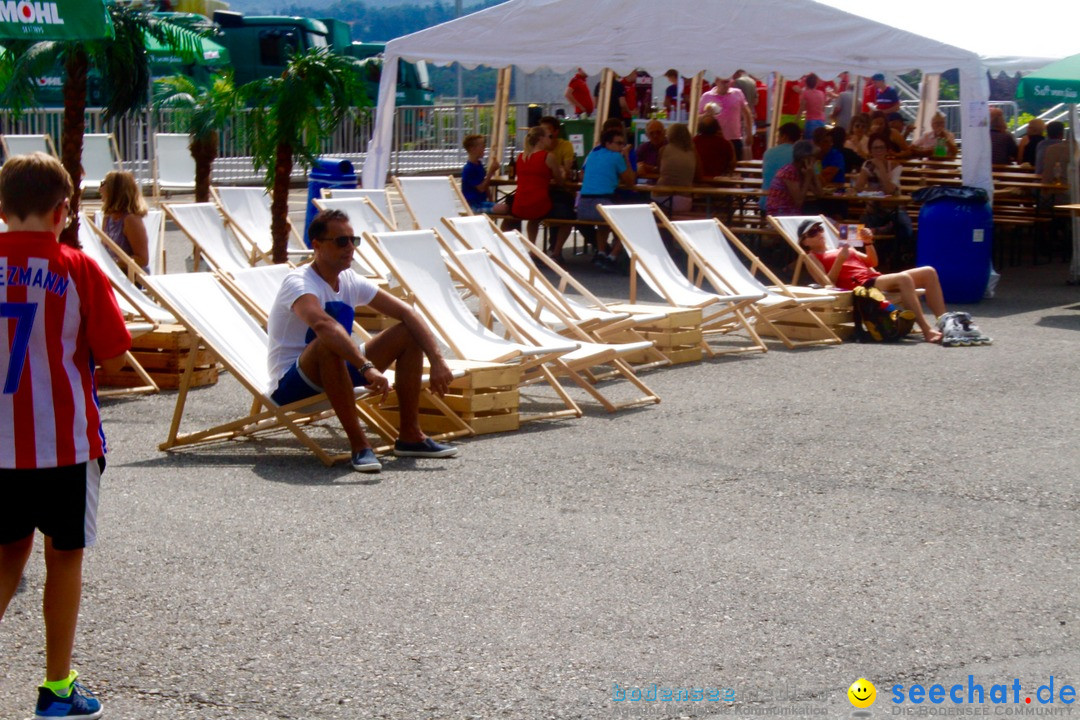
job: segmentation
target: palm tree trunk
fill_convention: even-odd
[[[213,160],[217,157],[218,143],[218,135],[216,131],[212,131],[206,136],[201,138],[193,139],[190,146],[190,151],[195,163],[195,202],[208,202],[210,198],[210,187],[211,173]]]
[[[279,143],[276,152],[271,208],[272,219],[271,230],[273,245],[273,251],[272,256],[275,263],[282,263],[287,262],[288,258],[287,250],[289,229],[288,222],[288,199],[293,161],[293,148],[287,143]]]
[[[85,130],[85,117],[88,65],[88,58],[84,48],[77,46],[69,52],[66,62],[66,76],[63,88],[64,106],[64,115],[61,142],[61,161],[71,177],[75,189],[71,200],[71,212],[75,215],[72,224],[61,233],[60,242],[76,248],[80,247],[78,236],[78,213],[81,194],[83,138]]]

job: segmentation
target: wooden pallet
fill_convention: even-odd
[[[132,355],[147,371],[161,389],[177,389],[191,353],[195,353],[196,361],[192,386],[211,385],[217,383],[219,368],[210,352],[198,344],[193,336],[180,324],[158,326],[154,331],[132,338]],[[143,384],[136,374],[128,367],[116,373],[106,373],[99,368],[96,375],[97,383],[103,387],[135,387]]]
[[[638,326],[634,329],[646,339],[654,341],[656,348],[673,364],[678,364],[703,361],[704,350],[701,344],[703,337],[701,326],[703,314],[700,309],[686,308],[670,313],[647,326]],[[633,314],[648,312],[650,305],[625,304],[608,306],[612,312],[627,312]],[[645,352],[628,354],[625,358],[631,364],[643,363],[650,360]],[[618,341],[617,337],[611,337],[612,342]],[[627,336],[626,340],[633,339]]]
[[[836,300],[830,305],[810,308],[823,323],[845,342],[854,336],[854,326],[852,292],[836,290]],[[788,338],[795,341],[810,340],[821,340],[830,337],[825,330],[814,324],[781,319],[772,321]],[[754,328],[761,336],[774,336],[772,331],[765,323],[757,323]]]
[[[447,394],[441,399],[480,435],[515,430],[520,428],[519,411],[519,385],[521,377],[520,367],[488,363],[470,363],[464,376],[453,381]],[[420,424],[425,433],[434,434],[451,431],[455,428],[450,420],[435,410],[433,404],[422,396],[420,406]],[[381,408],[393,425],[399,422],[398,408],[394,406]]]

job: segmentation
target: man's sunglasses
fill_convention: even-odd
[[[324,240],[334,242],[338,248],[344,248],[351,244],[354,248],[359,246],[362,241],[362,236],[337,236],[339,237],[326,239]]]

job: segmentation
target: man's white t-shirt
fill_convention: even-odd
[[[269,347],[268,364],[271,386],[268,391],[273,392],[284,375],[292,366],[305,348],[315,337],[315,332],[291,310],[297,299],[304,295],[314,295],[325,311],[339,322],[351,336],[355,307],[368,304],[375,296],[378,289],[376,285],[349,269],[338,275],[339,288],[337,292],[318,274],[312,263],[290,271],[278,292],[269,315],[267,328]]]

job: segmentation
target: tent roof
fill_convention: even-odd
[[[916,69],[932,73],[980,63],[977,54],[809,0],[667,0],[662,3],[646,3],[635,0],[511,0],[505,3],[388,42],[385,54],[413,61],[425,60],[439,64],[460,62],[465,66],[518,67],[527,72],[543,68],[566,72],[580,66],[593,74],[606,66],[625,74],[638,67],[659,74],[672,66],[686,76],[705,70],[706,76],[729,75],[739,67],[759,76],[774,71],[797,77],[812,69],[825,77],[846,70],[865,75],[880,71],[905,72]]]

